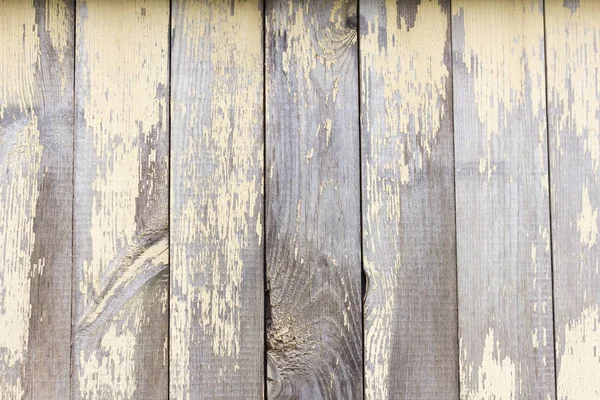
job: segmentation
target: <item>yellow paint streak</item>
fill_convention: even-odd
[[[199,333],[212,348],[212,353],[219,358],[236,360],[241,350],[240,341],[242,312],[240,294],[247,253],[262,239],[262,226],[253,222],[260,219],[260,211],[257,206],[262,194],[262,175],[255,172],[262,166],[262,147],[257,134],[260,130],[261,117],[257,112],[257,95],[262,85],[262,78],[256,67],[262,65],[262,14],[257,1],[235,2],[232,15],[230,2],[191,2],[184,4],[178,12],[183,15],[180,35],[185,41],[186,57],[192,65],[212,65],[203,72],[210,75],[210,89],[199,92],[191,86],[185,100],[193,104],[174,104],[174,109],[186,111],[178,116],[185,121],[188,128],[189,144],[180,158],[173,160],[175,173],[181,174],[183,191],[186,195],[179,222],[172,227],[173,263],[178,266],[172,270],[172,286],[177,294],[171,298],[171,395],[180,399],[190,399],[190,350],[199,339],[192,334],[192,327],[202,329]],[[226,381],[228,373],[238,370],[235,364],[224,361],[217,378]],[[211,112],[208,122],[199,113]],[[199,160],[200,153],[205,159]]]
[[[0,399],[18,399],[24,397],[24,383],[21,375],[25,366],[29,342],[30,296],[30,286],[33,275],[43,273],[44,260],[31,261],[35,242],[34,223],[37,201],[42,152],[37,116],[33,113],[35,90],[35,76],[38,72],[40,45],[38,38],[38,27],[35,23],[35,10],[31,1],[0,1],[0,86],[0,331],[0,378]],[[4,112],[12,106],[9,114]]]
[[[557,379],[558,395],[559,399],[569,399],[578,400],[600,398],[600,314],[597,305],[583,310],[580,317],[565,325],[565,341],[560,358],[560,365]]]
[[[594,173],[597,173],[600,165],[600,104],[598,70],[600,63],[600,52],[596,46],[600,41],[600,25],[598,18],[600,14],[600,2],[583,0],[574,12],[564,6],[562,1],[550,0],[547,6],[546,18],[549,31],[547,43],[549,64],[553,70],[550,85],[553,89],[550,96],[554,106],[558,108],[553,122],[559,133],[557,141],[560,147],[560,133],[568,132],[583,138],[583,150],[589,157]]]
[[[580,242],[590,248],[596,244],[598,233],[598,209],[591,204],[588,187],[584,185],[582,192],[581,212],[577,221],[577,227],[580,234]]]
[[[545,118],[545,79],[543,57],[543,20],[538,1],[513,0],[509,1],[456,0],[452,2],[453,15],[462,17],[465,32],[462,62],[473,81],[473,87],[478,119],[486,133],[487,139],[486,158],[480,160],[479,172],[483,175],[487,171],[488,181],[496,169],[494,163],[503,155],[493,154],[491,144],[493,135],[501,135],[508,127],[508,122],[512,120],[511,113],[526,109],[531,111],[531,115],[526,117],[538,122],[533,124],[534,134],[539,138],[537,151],[540,155],[539,160],[542,168],[546,149],[545,140],[546,131]]]
[[[52,46],[56,50],[58,57],[58,61],[61,66],[63,65],[66,52],[69,41],[69,31],[66,26],[71,23],[70,12],[66,2],[63,0],[46,0],[45,17],[45,28],[48,33],[49,34]],[[61,80],[61,93],[63,93],[66,88],[66,70],[61,68],[62,73]]]
[[[459,361],[461,373],[461,398],[466,399],[485,399],[508,400],[516,398],[518,384],[517,380],[515,363],[507,356],[503,354],[499,341],[495,340],[493,328],[490,328],[486,336],[483,348],[482,358],[476,368],[472,359],[463,346],[462,339],[460,345],[462,354]],[[462,381],[463,377],[466,381]]]
[[[93,174],[90,236],[92,240],[91,253],[83,265],[83,277],[78,286],[84,310],[91,310],[102,294],[117,265],[113,261],[120,251],[133,245],[136,237],[136,203],[142,183],[151,186],[152,175],[141,176],[141,150],[152,145],[150,134],[159,124],[167,122],[165,97],[159,95],[159,87],[167,87],[169,1],[151,0],[133,2],[126,0],[90,0],[80,2],[77,8],[87,10],[78,27],[78,53],[80,74],[85,80],[86,95],[82,100],[83,117],[87,125],[86,135],[93,144]],[[104,396],[111,394],[117,398],[130,398],[135,390],[134,350],[131,344],[135,342],[137,322],[133,321],[133,326],[107,332],[98,348],[81,349],[79,374],[80,394],[87,399],[100,387]]]
[[[366,244],[368,254],[380,254],[383,248],[392,255],[388,265],[380,265],[367,257],[363,261],[369,282],[366,304],[365,361],[365,397],[371,399],[387,399],[393,373],[390,362],[395,310],[395,297],[398,272],[401,268],[400,255],[401,244],[395,236],[388,233],[390,229],[394,229],[401,217],[401,186],[408,184],[423,167],[423,160],[431,157],[445,110],[449,72],[444,60],[448,28],[448,16],[437,3],[427,1],[418,6],[415,24],[409,31],[406,21],[401,17],[401,25],[396,24],[398,9],[396,0],[385,0],[386,27],[378,15],[366,23],[367,33],[361,37],[361,64],[365,67],[361,90],[366,114],[374,116],[366,120],[371,152],[366,163],[367,209]],[[383,110],[374,109],[373,104],[381,104],[381,100],[369,98],[373,93],[383,97]]]
[[[40,58],[40,45],[38,36],[39,28],[35,23],[35,9],[32,1],[2,0],[0,4],[0,32],[2,39],[0,47],[0,120],[4,118],[5,109],[10,105],[18,106],[20,113],[29,114],[33,106],[34,90],[34,78],[38,70]]]
[[[400,175],[402,185],[410,181],[409,171],[422,170],[422,158],[432,156],[432,147],[435,142],[445,110],[446,95],[449,72],[447,67],[444,63],[448,18],[436,2],[427,1],[418,6],[414,27],[408,31],[406,21],[402,18],[402,27],[398,28],[395,23],[398,10],[396,1],[387,0],[385,4],[387,19],[387,28],[381,31],[379,16],[367,24],[368,33],[361,43],[363,61],[369,73],[374,75],[373,81],[366,82],[366,97],[370,85],[382,80],[385,111],[384,119],[385,125],[378,128],[384,133],[384,139],[372,134],[374,154],[384,146],[394,146],[400,160],[386,166]],[[385,48],[378,45],[382,41],[386,43]],[[369,107],[368,96],[365,104]],[[384,37],[380,36],[382,32],[386,33]],[[433,36],[436,40],[429,40]]]

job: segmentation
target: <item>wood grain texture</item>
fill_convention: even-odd
[[[2,0],[0,4],[0,138],[0,257],[0,387],[0,399],[65,399],[69,392],[69,375],[71,288],[71,238],[73,119],[73,3],[60,0],[35,1]]]
[[[454,180],[449,1],[364,1],[360,6],[361,34],[360,38],[363,207],[363,241],[365,270],[368,282],[365,303],[365,392],[367,399],[425,399],[458,398],[458,364]]]
[[[82,0],[77,2],[76,107],[74,236],[74,326],[72,399],[164,399],[168,397],[168,171],[168,90],[169,2],[165,0],[144,0],[133,2],[126,0]]]
[[[467,399],[546,399],[555,397],[552,313],[552,298],[547,155],[543,10],[540,1],[499,1],[457,0],[452,2],[454,86],[457,227],[457,245],[461,397]]]
[[[71,288],[71,242],[73,107],[73,9],[72,2],[59,0],[31,1],[0,0],[0,132],[0,398],[9,400],[38,398],[49,399],[65,399],[69,392],[69,375]]]
[[[263,86],[262,3],[258,1],[175,1],[173,5],[172,100],[172,132],[171,247],[172,251],[170,389],[171,399],[262,399],[264,394],[264,321],[263,284],[264,280],[263,197]]]
[[[362,399],[362,359],[359,142],[356,3],[348,1],[315,2],[290,0],[268,2],[266,12],[266,137],[267,159],[266,182],[267,279],[269,302],[267,329],[267,389],[269,399]]]
[[[559,399],[585,399],[600,398],[600,239],[598,235],[598,210],[600,206],[600,80],[597,73],[600,63],[600,2],[588,0],[576,1],[547,1],[546,13],[549,129],[553,251],[554,267],[556,351],[557,359],[557,393]]]

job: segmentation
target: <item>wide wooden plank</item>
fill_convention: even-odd
[[[319,2],[290,0],[268,2],[266,12],[266,167],[266,223],[268,311],[267,330],[267,389],[269,399],[362,399],[362,360],[359,137],[356,3],[344,0]]]
[[[361,2],[360,7],[361,34],[360,38],[362,151],[363,231],[364,265],[368,283],[365,301],[365,393],[367,399],[425,399],[458,398],[458,362],[453,144],[449,1],[411,1],[380,0]]]
[[[259,0],[241,1],[177,1],[173,2],[172,100],[171,250],[172,256],[170,352],[170,394],[172,399],[263,399],[264,389],[264,281],[263,122],[263,29],[262,4]]]
[[[79,0],[77,4],[76,57],[76,112],[74,232],[74,325],[72,399],[163,399],[168,397],[168,230],[168,88],[169,0]]]
[[[0,138],[0,332],[0,399],[65,399],[69,393],[71,282],[71,241],[73,109],[73,3],[67,0],[30,1],[2,0],[0,6]]]
[[[550,150],[551,204],[554,271],[554,294],[557,372],[557,394],[559,399],[585,399],[600,398],[600,238],[598,234],[598,211],[600,203],[600,79],[598,75],[600,63],[600,3],[594,0],[562,1],[547,1],[546,12],[549,132]]]
[[[552,313],[552,295],[547,157],[543,10],[541,1],[520,0],[504,1],[452,0],[452,9],[456,180],[458,289],[460,357],[460,395],[466,399],[546,399],[555,397]]]

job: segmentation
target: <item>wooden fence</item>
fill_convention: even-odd
[[[600,205],[600,2],[593,0],[401,0],[323,1],[311,0],[0,0],[0,399],[584,399],[600,399],[600,246],[598,212]]]

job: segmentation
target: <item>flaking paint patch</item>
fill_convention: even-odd
[[[366,115],[378,115],[365,120],[370,139],[370,153],[366,162],[366,220],[364,269],[369,279],[365,308],[365,399],[388,399],[392,376],[390,359],[396,310],[397,274],[401,267],[400,257],[401,245],[396,236],[389,234],[388,229],[395,229],[401,217],[401,186],[409,184],[423,167],[423,160],[431,157],[445,110],[449,72],[444,60],[447,42],[448,16],[437,2],[426,1],[418,6],[414,26],[409,30],[404,20],[397,26],[398,9],[396,0],[386,0],[385,7],[387,27],[378,15],[366,23],[366,33],[361,38],[361,62],[363,75],[361,93]],[[382,248],[390,247],[390,254],[394,254],[388,265],[378,265],[367,254],[379,254]],[[383,89],[383,110],[370,110],[371,104],[381,104],[381,100],[369,97]],[[432,36],[437,40],[426,40]],[[371,87],[379,88],[376,92]]]
[[[159,86],[166,86],[169,13],[169,2],[158,0],[134,2],[124,0],[91,0],[79,2],[78,7],[86,10],[85,16],[78,18],[77,39],[79,76],[85,78],[85,96],[78,96],[83,112],[85,135],[93,144],[93,158],[82,162],[94,162],[90,169],[93,173],[90,226],[91,251],[80,267],[83,272],[78,288],[83,314],[89,314],[102,299],[106,287],[118,266],[114,261],[122,250],[134,245],[138,229],[136,223],[137,203],[141,188],[152,186],[152,172],[142,176],[142,148],[152,146],[151,137],[158,131],[158,140],[163,140],[158,127],[161,121],[166,121],[166,98],[158,94]],[[79,361],[76,384],[80,397],[90,398],[99,393],[117,398],[132,398],[136,385],[134,342],[140,321],[133,317],[125,322],[110,322],[121,326],[117,331],[114,325],[97,332],[103,336],[94,342],[81,337],[76,355]]]
[[[0,45],[0,235],[0,324],[2,331],[0,338],[0,398],[17,399],[24,397],[24,383],[21,375],[26,363],[29,340],[29,322],[31,314],[30,288],[33,275],[43,273],[43,259],[35,262],[31,259],[35,243],[34,222],[39,192],[38,192],[42,153],[37,117],[34,113],[35,76],[38,71],[40,46],[38,38],[38,27],[35,23],[35,9],[33,3],[13,0],[0,1],[0,35],[3,39]],[[6,108],[18,107],[17,115],[5,115]]]
[[[261,121],[255,105],[262,83],[262,76],[256,72],[256,66],[262,65],[262,13],[256,1],[242,2],[235,1],[233,11],[229,2],[192,2],[179,5],[182,30],[178,35],[184,40],[185,56],[194,65],[211,65],[211,88],[200,93],[191,86],[180,100],[174,99],[174,110],[186,110],[173,116],[182,120],[187,130],[188,144],[182,157],[173,160],[173,173],[182,176],[180,194],[171,204],[180,202],[178,222],[172,225],[172,264],[180,267],[172,269],[171,330],[171,397],[188,400],[194,393],[190,385],[190,349],[196,347],[197,335],[204,337],[200,352],[212,351],[213,355],[226,360],[237,360],[241,350],[241,297],[242,277],[250,249],[262,240],[262,224],[254,221],[260,221],[260,209],[258,205],[262,195],[262,174],[256,173],[263,165],[260,138],[254,134],[260,131]],[[229,374],[240,369],[236,362],[223,362],[216,375],[221,382],[227,380]]]
[[[585,184],[582,190],[581,212],[577,221],[577,228],[580,234],[580,242],[590,248],[596,244],[598,233],[598,209],[591,204],[590,200],[589,189]]]
[[[56,51],[58,55],[58,60],[61,67],[64,63],[64,59],[69,41],[68,31],[65,27],[65,21],[69,21],[70,11],[66,1],[60,0],[46,0],[45,14],[45,28],[48,33],[49,34],[52,46]],[[61,68],[62,72],[61,79],[61,93],[63,93],[66,88],[66,72],[64,68]]]
[[[547,41],[549,62],[552,66],[552,89],[549,99],[557,110],[553,122],[557,130],[557,145],[560,151],[560,136],[568,132],[582,138],[583,152],[588,155],[593,171],[597,174],[600,163],[600,100],[597,75],[600,56],[597,45],[600,41],[600,25],[597,20],[600,13],[600,1],[582,1],[575,11],[563,6],[563,1],[554,0],[549,2],[546,14],[546,25],[549,29],[548,36],[553,38]]]
[[[461,60],[473,81],[474,96],[479,122],[487,134],[486,158],[480,161],[479,173],[483,175],[487,170],[487,179],[490,180],[496,168],[494,159],[498,160],[499,155],[492,154],[492,139],[494,135],[500,135],[508,128],[508,124],[512,119],[511,114],[526,107],[531,110],[531,119],[538,122],[532,125],[539,140],[537,144],[540,163],[545,160],[546,143],[545,138],[546,133],[545,80],[543,60],[544,47],[543,38],[540,34],[543,30],[543,22],[538,1],[526,2],[516,1],[510,2],[500,1],[456,0],[452,5],[454,18],[461,17],[464,24],[464,49]],[[482,37],[494,35],[494,26],[503,28],[497,36],[498,43],[492,46],[488,40],[481,40]],[[511,38],[501,32],[512,32]],[[493,15],[493,25],[489,24]]]
[[[557,348],[560,358],[559,369],[557,379],[557,386],[559,399],[571,399],[575,400],[594,399],[600,397],[600,381],[598,372],[600,368],[600,314],[597,305],[584,309],[579,318],[570,322],[565,325],[564,343],[561,348]]]
[[[461,399],[486,399],[509,400],[514,399],[518,391],[518,386],[515,363],[507,356],[503,353],[500,342],[494,338],[494,329],[490,328],[484,341],[482,358],[477,366],[464,348],[461,341],[461,355],[460,360],[461,378],[466,378],[468,382],[461,384]]]

